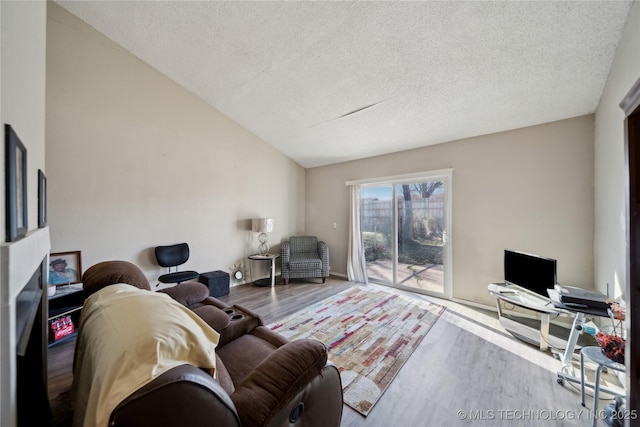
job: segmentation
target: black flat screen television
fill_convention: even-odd
[[[554,289],[556,282],[556,260],[536,255],[506,249],[504,252],[504,279],[507,283],[519,286],[544,296],[548,297],[547,289]]]

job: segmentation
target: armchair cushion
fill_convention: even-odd
[[[321,269],[322,265],[322,262],[318,255],[317,251],[312,253],[310,252],[304,252],[292,253],[290,258],[289,265],[290,270],[300,270]]]
[[[318,241],[316,236],[293,236],[289,239],[291,253],[299,254],[304,253],[312,253],[317,254],[317,243]]]

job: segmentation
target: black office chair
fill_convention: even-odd
[[[178,284],[182,282],[195,279],[199,277],[199,273],[191,270],[187,271],[178,271],[178,266],[184,264],[189,258],[190,253],[188,243],[181,243],[173,245],[155,247],[155,254],[157,261],[160,266],[169,268],[169,273],[161,275],[158,279],[160,283],[174,283]],[[176,268],[174,272],[170,272],[172,268]]]

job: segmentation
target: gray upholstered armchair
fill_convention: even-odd
[[[292,236],[288,242],[282,243],[281,248],[281,274],[286,286],[291,278],[322,278],[322,283],[325,283],[326,279],[329,275],[329,251],[325,242],[319,241],[316,236]]]

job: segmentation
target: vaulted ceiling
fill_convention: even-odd
[[[597,107],[632,1],[171,1],[55,1],[63,7],[306,168],[325,165],[538,124],[593,113]]]

